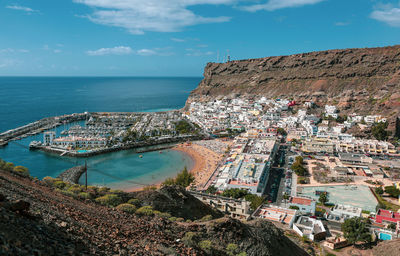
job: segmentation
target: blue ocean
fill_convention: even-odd
[[[141,112],[162,111],[182,108],[189,94],[201,81],[201,77],[183,78],[98,77],[0,77],[0,133],[45,117],[66,114],[84,112]],[[187,155],[171,150],[144,153],[142,158],[132,151],[128,150],[88,158],[88,183],[95,185],[104,185],[114,188],[126,189],[141,186],[136,183],[145,184],[153,184],[161,181],[168,177],[175,176],[177,172],[186,166],[190,168],[192,161]],[[29,168],[31,175],[41,179],[47,176],[55,177],[63,171],[78,164],[83,164],[83,159],[67,158],[38,151],[30,151],[26,148],[32,140],[41,140],[41,134],[34,137],[30,137],[11,143],[6,147],[0,149],[0,158]],[[67,127],[58,127],[58,133]]]

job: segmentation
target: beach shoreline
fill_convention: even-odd
[[[178,151],[186,155],[191,159],[192,165],[188,167],[188,171],[194,175],[195,179],[194,183],[198,188],[202,188],[207,182],[209,178],[213,173],[223,158],[223,154],[220,152],[216,152],[205,146],[199,144],[203,143],[212,142],[203,140],[197,145],[196,142],[191,142],[181,143],[168,150],[173,150]],[[135,192],[140,191],[144,189],[144,187],[133,187],[124,190],[130,192]],[[161,181],[152,185],[159,188],[164,181]],[[180,170],[177,170],[177,174]]]
[[[205,146],[195,143],[197,142],[183,143],[179,144],[170,150],[176,150],[184,153],[188,155],[192,160],[193,166],[188,171],[194,175],[195,179],[194,185],[198,188],[202,188],[206,184],[208,180],[215,170],[223,158],[223,154],[216,152]],[[208,141],[203,140],[199,142],[205,143],[212,141]]]

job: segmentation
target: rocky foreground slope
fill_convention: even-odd
[[[204,71],[204,78],[199,85],[190,95],[188,102],[209,100],[223,96],[252,95],[259,95],[270,97],[292,98],[298,101],[311,100],[322,105],[326,103],[337,105],[342,111],[357,112],[361,114],[368,114],[379,113],[393,117],[398,115],[400,111],[400,45],[390,47],[357,49],[332,50],[266,58],[232,61],[225,63],[208,63]]]
[[[235,255],[243,251],[248,255],[308,255],[284,235],[281,231],[268,222],[262,221],[257,221],[246,224],[227,218],[222,218],[210,221],[188,222],[171,221],[170,219],[157,216],[143,216],[135,214],[130,214],[111,208],[99,205],[89,200],[78,200],[62,194],[44,182],[16,176],[11,173],[0,170],[0,255],[228,255],[227,244],[233,244],[237,247]],[[169,188],[160,192],[147,192],[148,200],[179,197],[173,208],[185,209],[185,206],[178,206],[190,197],[184,190]],[[204,214],[212,211],[202,208]],[[196,208],[199,201],[191,206]],[[168,208],[162,205],[167,213]]]

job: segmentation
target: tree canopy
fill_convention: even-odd
[[[185,187],[189,186],[195,179],[195,177],[189,172],[188,171],[186,167],[174,178],[169,178],[164,181],[163,185],[176,185],[180,186]]]
[[[249,193],[247,190],[236,188],[232,188],[230,189],[226,189],[222,194],[222,196],[234,198],[236,199],[243,198],[247,201],[250,202],[250,208],[253,210],[257,209],[260,205],[264,203],[265,199],[264,197],[261,197],[254,194]]]
[[[389,194],[391,197],[398,198],[400,195],[400,190],[398,189],[394,186],[386,186],[385,188],[385,192]]]
[[[291,169],[299,176],[305,176],[307,174],[307,170],[304,166],[304,161],[302,157],[301,156],[297,156],[295,159],[295,162],[292,164]]]
[[[319,198],[319,202],[321,202],[324,206],[329,200],[327,192],[324,192],[320,194]]]
[[[185,134],[190,133],[194,131],[193,127],[185,120],[180,120],[175,124],[175,128],[178,133],[181,134]]]
[[[346,219],[344,222],[341,227],[341,229],[345,238],[346,238],[348,242],[354,245],[357,242],[367,242],[367,243],[371,242],[371,235],[367,226],[366,222],[363,218],[359,217],[352,217],[354,218]]]
[[[375,191],[377,194],[381,195],[385,192],[384,191],[382,187],[377,187],[376,186]]]
[[[242,198],[249,194],[250,193],[246,190],[237,188],[233,188],[229,189],[225,189],[221,196],[234,198],[237,199]]]
[[[277,133],[283,136],[286,136],[287,134],[288,133],[284,130],[286,129],[280,128],[278,128],[277,131]]]
[[[388,125],[388,124],[386,121],[385,123],[381,122],[380,123],[376,123],[372,126],[371,131],[373,136],[378,140],[384,141],[385,139],[386,141],[390,134],[390,132],[386,130]]]

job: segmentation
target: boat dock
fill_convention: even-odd
[[[85,120],[90,113],[77,113],[73,114],[53,117],[48,117],[28,124],[2,133],[0,133],[0,146],[6,146],[10,141],[17,140],[38,134],[45,131],[49,130],[61,125],[72,122],[81,121]]]

